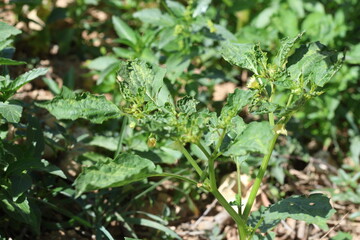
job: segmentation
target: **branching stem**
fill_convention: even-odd
[[[247,201],[243,216],[245,220],[247,219],[250,213],[251,209],[253,205],[258,191],[267,168],[269,160],[272,154],[276,141],[278,137],[278,134],[275,134],[272,139],[269,146],[268,152],[264,157],[258,173],[254,183],[252,187],[248,201]]]
[[[192,157],[188,151],[186,149],[181,142],[177,142],[181,152],[182,152],[185,157],[196,171],[200,177],[203,175],[203,172],[197,163]]]

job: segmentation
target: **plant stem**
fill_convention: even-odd
[[[196,162],[192,157],[188,151],[186,150],[181,142],[177,142],[177,143],[179,147],[181,152],[182,152],[185,157],[196,171],[200,177],[202,176],[203,172],[199,166]]]
[[[184,177],[180,175],[169,173],[162,173],[158,174],[150,175],[153,177],[167,177],[179,179],[183,181],[187,182],[191,184],[195,185],[199,184],[197,182],[189,178],[185,177]]]
[[[205,155],[209,160],[211,156],[205,148],[199,141],[197,144],[196,142],[196,144]]]
[[[238,214],[242,214],[241,208],[242,204],[242,195],[241,182],[241,178],[240,165],[238,161],[235,161],[237,170],[237,183],[238,187],[237,185],[238,194],[237,192],[238,198]]]
[[[264,157],[258,173],[254,183],[252,187],[248,201],[247,201],[245,209],[243,213],[243,216],[245,220],[247,219],[250,213],[251,209],[253,205],[258,191],[267,168],[269,160],[272,154],[276,141],[278,137],[278,134],[275,134],[272,139],[269,147],[268,152]]]
[[[116,151],[114,155],[114,158],[118,157],[118,156],[120,153],[122,149],[122,144],[127,126],[128,118],[125,116],[124,115],[120,131],[119,138]]]
[[[209,174],[210,182],[211,192],[218,201],[225,209],[234,220],[237,224],[240,238],[240,240],[246,240],[248,233],[246,226],[246,222],[244,220],[232,207],[219,191],[218,191],[216,182],[214,166],[214,159],[210,157],[209,162]]]
[[[271,126],[274,126],[275,124],[274,117],[274,113],[272,112],[271,111],[268,115],[269,119],[269,122]],[[271,84],[271,94],[269,100],[268,100],[270,104],[273,100],[273,98],[275,91],[274,83],[272,81]]]

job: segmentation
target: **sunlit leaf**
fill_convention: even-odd
[[[66,98],[62,95],[55,97],[53,100],[35,104],[46,109],[58,119],[64,119],[75,120],[81,118],[87,119],[94,123],[101,123],[109,119],[119,117],[120,115],[120,111],[118,107],[113,103],[109,101],[103,96],[99,96],[93,95],[89,93],[78,93]]]
[[[75,183],[77,194],[77,196],[81,195],[84,192],[111,187],[119,187],[130,183],[136,181],[138,181],[161,172],[161,169],[157,168],[153,162],[144,158],[131,154],[125,153],[120,155],[115,159],[108,158],[108,161],[104,162],[98,162],[91,166],[83,169],[83,171],[76,180]]]

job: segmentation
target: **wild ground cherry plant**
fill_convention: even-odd
[[[282,45],[273,59],[268,59],[267,54],[261,49],[259,44],[242,44],[230,42],[224,42],[221,47],[221,54],[226,61],[253,73],[246,89],[236,89],[227,99],[219,114],[208,109],[199,109],[197,101],[188,95],[175,101],[163,80],[166,72],[165,68],[151,66],[140,60],[131,61],[122,63],[118,72],[118,84],[123,101],[117,106],[103,97],[84,93],[78,94],[64,89],[62,93],[51,101],[37,104],[47,109],[59,119],[70,119],[85,118],[96,124],[111,118],[123,117],[123,128],[119,138],[118,149],[114,157],[85,168],[75,182],[78,197],[85,192],[105,188],[123,186],[150,177],[159,176],[176,178],[190,183],[213,195],[226,210],[237,224],[240,240],[257,239],[271,239],[274,235],[270,230],[283,219],[288,217],[318,225],[321,229],[327,229],[326,221],[334,212],[327,197],[321,194],[313,194],[309,196],[293,196],[282,200],[268,207],[255,212],[251,212],[275,145],[280,134],[287,134],[286,125],[293,115],[306,103],[324,92],[324,86],[340,68],[342,63],[342,55],[329,50],[319,42],[311,43],[295,48],[302,34],[292,39],[288,38],[282,40]],[[148,145],[155,148],[158,142],[164,139],[171,140],[173,148],[181,151],[198,176],[193,179],[176,174],[163,172],[160,166],[156,165],[150,160],[131,152],[122,152],[121,148],[124,132],[128,127],[148,132]],[[235,162],[239,182],[242,163],[253,155],[262,155],[262,161],[247,201],[242,200],[241,186],[235,200],[231,205],[218,190],[215,163],[228,159]],[[254,121],[246,123],[238,114],[246,107],[254,115],[260,115],[264,121]],[[205,162],[198,161],[186,147],[190,144],[195,144],[207,158]],[[237,205],[238,211],[234,210],[232,204]]]

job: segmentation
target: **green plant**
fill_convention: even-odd
[[[13,60],[8,57],[15,51],[11,46],[12,41],[10,37],[19,34],[19,30],[0,21],[0,64],[1,68],[0,83],[0,187],[0,208],[1,214],[6,213],[5,217],[1,219],[1,224],[0,235],[3,231],[10,232],[14,229],[18,229],[20,225],[25,223],[27,227],[31,226],[32,231],[39,234],[40,230],[40,211],[35,201],[30,198],[34,195],[30,191],[33,182],[31,174],[34,170],[46,172],[62,176],[59,172],[55,173],[58,169],[45,160],[41,159],[44,143],[42,133],[39,122],[29,113],[26,114],[26,119],[21,120],[25,103],[21,101],[12,99],[17,90],[34,79],[46,73],[48,69],[42,68],[33,69],[13,79],[10,78],[9,72],[7,67],[11,65],[21,65],[26,63]],[[11,126],[19,131],[11,134]]]
[[[114,159],[106,158],[84,169],[75,182],[77,197],[85,192],[104,188],[124,186],[132,182],[155,176],[172,177],[188,182],[212,194],[228,212],[237,224],[241,240],[249,239],[256,234],[261,239],[257,229],[265,233],[276,225],[280,219],[289,217],[315,224],[327,230],[326,219],[334,213],[326,196],[319,194],[313,194],[309,196],[294,196],[280,201],[251,215],[251,209],[265,173],[277,139],[280,134],[287,134],[286,124],[294,114],[308,101],[323,93],[323,87],[340,68],[342,63],[341,54],[329,50],[319,42],[307,44],[293,50],[301,35],[291,39],[285,38],[276,56],[271,62],[258,44],[241,44],[229,42],[222,43],[222,54],[225,60],[237,66],[250,70],[254,74],[248,85],[248,90],[237,90],[228,96],[226,103],[218,114],[207,109],[198,109],[196,100],[191,97],[183,97],[175,102],[163,81],[166,69],[149,65],[139,60],[122,63],[118,75],[119,88],[123,100],[118,107],[101,96],[65,91],[51,101],[37,104],[48,110],[59,119],[72,119],[85,118],[94,123],[101,123],[105,120],[122,116],[129,121],[129,127],[148,133],[148,146],[153,147],[163,140],[170,140],[174,149],[179,149],[199,176],[193,179],[176,174],[163,172],[160,166],[156,165],[150,160],[135,154],[131,151],[120,153],[122,148],[122,137],[119,138],[118,149]],[[242,162],[246,161],[252,155],[264,155],[247,203],[242,201],[240,187],[234,203],[237,207],[237,212],[217,189],[217,184],[215,163],[227,159],[233,160],[237,167],[238,176],[240,176]],[[267,116],[267,121],[246,123],[238,114],[246,105],[253,115]],[[204,162],[196,161],[186,148],[187,144],[195,144],[206,158]],[[120,137],[124,134],[127,122],[123,120],[125,124]]]

